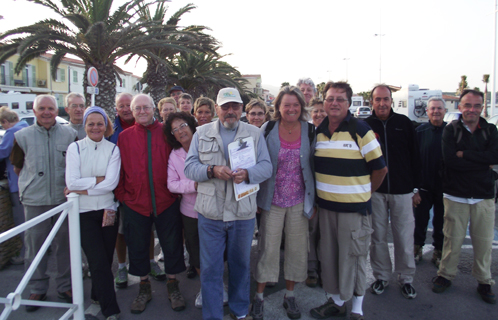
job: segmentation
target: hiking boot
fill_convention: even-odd
[[[152,299],[151,292],[151,285],[150,281],[141,281],[139,285],[139,293],[137,297],[133,302],[131,306],[131,313],[137,314],[142,313],[145,309],[148,302]]]
[[[339,306],[334,302],[332,298],[329,298],[326,303],[318,307],[314,308],[310,310],[310,313],[313,318],[320,319],[324,319],[329,317],[336,316],[342,317],[346,316],[347,309],[345,303],[343,306]]]
[[[382,280],[378,279],[371,285],[371,292],[378,295],[382,294],[387,286],[389,285],[389,282],[387,281]]]
[[[415,263],[418,264],[421,260],[422,262],[423,254],[423,246],[418,245],[414,245],[414,255]]]
[[[306,285],[309,287],[313,288],[317,286],[318,284],[318,277],[313,275],[308,275],[308,276],[306,280]]]
[[[264,312],[264,300],[257,297],[254,297],[252,304],[251,311],[251,315],[254,320],[263,320]]]
[[[121,314],[114,314],[106,318],[106,320],[118,320],[120,315]]]
[[[447,288],[451,286],[451,281],[441,276],[437,276],[432,279],[433,285],[432,291],[435,293],[441,293],[445,291],[446,289]]]
[[[435,266],[439,268],[440,262],[441,262],[442,254],[442,250],[440,250],[434,249],[433,254],[431,261]]]
[[[484,302],[491,304],[496,304],[496,298],[494,293],[492,292],[491,285],[487,284],[480,284],[479,282],[477,289],[477,291],[481,297]]]
[[[364,320],[364,319],[363,315],[361,315],[357,313],[351,313],[350,316],[350,320]]]
[[[121,289],[127,287],[128,273],[126,266],[123,267],[118,269],[117,274],[115,278],[115,283],[116,287]]]
[[[184,299],[180,292],[179,287],[179,281],[175,279],[170,279],[167,281],[168,299],[170,300],[172,309],[175,311],[180,311],[184,310],[186,306],[185,303]]]
[[[197,293],[195,301],[195,307],[198,308],[202,308],[202,289]]]
[[[417,295],[417,294],[414,288],[411,283],[406,283],[402,285],[401,286],[401,291],[404,297],[408,299],[414,299]]]
[[[58,297],[63,300],[67,303],[72,303],[72,292],[73,291],[69,290],[65,292],[58,292]]]
[[[297,319],[301,318],[301,313],[295,299],[295,297],[288,297],[284,296],[284,298],[283,307],[286,309],[288,318],[293,319]]]
[[[165,273],[160,267],[156,261],[152,262],[150,262],[150,266],[151,270],[149,274],[150,275],[151,275],[154,280],[158,281],[162,281],[166,280],[166,275]]]
[[[46,299],[46,294],[35,294],[31,293],[28,299],[28,300],[43,301],[47,300]],[[41,307],[39,306],[26,305],[26,311],[29,312],[33,312],[39,309]]]

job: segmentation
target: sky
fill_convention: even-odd
[[[179,25],[185,26],[195,24],[210,27],[212,35],[222,43],[221,54],[231,54],[223,59],[244,74],[261,74],[264,87],[276,93],[282,82],[296,83],[300,77],[311,77],[316,84],[321,82],[347,80],[355,92],[368,91],[379,82],[405,87],[409,84],[417,84],[420,88],[437,89],[453,92],[457,89],[461,75],[467,75],[468,87],[484,89],[483,74],[491,74],[489,90],[491,90],[493,70],[494,23],[493,16],[494,0],[351,0],[347,1],[325,0],[288,1],[278,0],[254,0],[250,1],[208,0],[186,1],[172,0],[168,5],[167,18],[187,3],[194,3],[198,8],[184,15]],[[1,0],[0,14],[5,18],[0,21],[0,32],[39,21],[52,15],[51,10],[25,0]],[[141,76],[146,67],[145,61],[132,61],[122,68]],[[115,0],[117,5],[124,0]]]

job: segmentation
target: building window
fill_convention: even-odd
[[[64,82],[65,80],[65,69],[59,68],[58,68],[56,73],[56,77],[55,81],[58,82]]]
[[[122,87],[125,88],[126,86],[125,78],[122,78]]]
[[[73,70],[73,83],[78,83],[78,72],[75,70]]]

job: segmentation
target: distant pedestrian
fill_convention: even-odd
[[[442,148],[444,163],[443,185],[444,199],[444,240],[442,258],[432,290],[437,293],[445,291],[451,284],[457,273],[461,248],[468,226],[474,252],[472,274],[478,282],[477,292],[486,303],[496,304],[496,298],[491,286],[495,284],[491,271],[492,253],[492,245],[494,237],[495,216],[494,189],[496,172],[495,174],[491,166],[498,164],[498,132],[496,126],[487,122],[480,116],[483,106],[483,93],[475,90],[464,90],[461,95],[458,108],[461,113],[460,119],[453,121],[445,127],[442,140]]]
[[[86,134],[83,123],[83,118],[84,112],[86,108],[86,101],[83,95],[79,93],[71,92],[66,97],[66,105],[65,110],[69,116],[69,124],[66,124],[78,132],[78,139],[82,139],[86,137]]]

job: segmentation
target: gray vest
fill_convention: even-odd
[[[239,201],[235,200],[233,185],[233,179],[226,181],[218,179],[211,179],[206,181],[198,183],[196,203],[194,209],[207,218],[215,220],[231,221],[236,220],[245,220],[254,218],[257,209],[255,193]],[[219,130],[219,119],[218,121],[198,127],[199,145],[198,144],[199,159],[201,163],[211,165],[223,165],[230,166],[226,162],[224,154],[224,145]],[[262,132],[256,127],[239,121],[237,132],[234,141],[242,138],[253,137],[255,144],[256,162],[257,160],[257,146]]]
[[[66,200],[64,194],[65,183],[66,151],[70,143],[75,141],[77,134],[75,130],[70,127],[61,125],[57,123],[48,130],[36,123],[31,126],[15,133],[15,138],[17,143],[23,151],[25,155],[23,168],[20,173],[19,180],[19,194],[21,202],[26,205],[36,206],[49,205],[57,205],[62,203]]]

